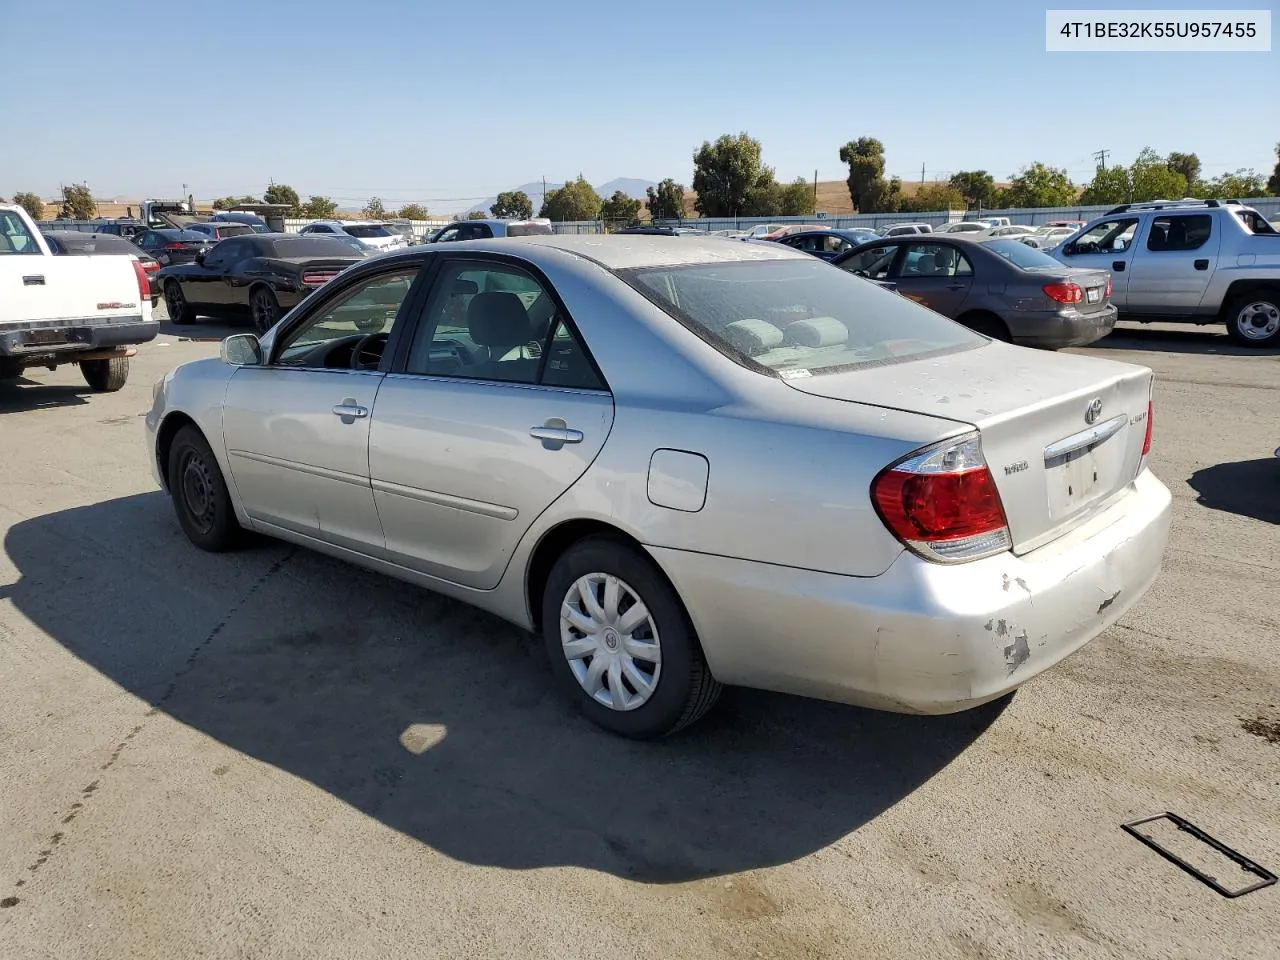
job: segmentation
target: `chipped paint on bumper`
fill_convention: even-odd
[[[935,714],[957,712],[1000,697],[1070,655],[1125,614],[1156,580],[1169,533],[1172,506],[1168,489],[1146,469],[1108,508],[1061,538],[1020,558],[1009,553],[965,564],[940,566],[904,552],[883,575],[864,579],[660,548],[650,548],[687,605],[713,673],[723,682],[902,712]]]

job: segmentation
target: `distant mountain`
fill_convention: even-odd
[[[647,187],[657,187],[656,182],[637,178],[616,178],[598,185],[594,185],[594,189],[603,199],[607,199],[616,191],[620,190],[634,199],[645,199]],[[525,192],[533,203],[535,216],[541,204],[544,187],[540,180],[512,188],[513,191]],[[496,201],[496,196],[487,198],[462,212],[481,211],[488,214],[490,208]],[[546,193],[562,187],[563,183],[548,181],[545,186]]]

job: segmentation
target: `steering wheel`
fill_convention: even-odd
[[[363,363],[362,358],[369,344],[374,340],[381,337],[388,337],[384,333],[376,332],[362,336],[356,343],[352,351],[350,362],[350,368],[354,370],[363,370],[376,369],[381,359],[381,353],[376,355],[370,354],[373,359],[371,364]]]

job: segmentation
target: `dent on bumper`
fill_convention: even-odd
[[[1053,543],[1020,558],[1009,553],[962,565],[938,565],[904,552],[884,574],[873,578],[855,578],[660,548],[650,548],[686,602],[713,673],[723,682],[902,712],[950,714],[1002,696],[1072,653],[1124,615],[1157,578],[1170,527],[1171,496],[1159,480],[1146,470],[1125,493],[1100,514]]]

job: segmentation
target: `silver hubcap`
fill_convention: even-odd
[[[649,611],[635,590],[616,576],[600,573],[591,573],[579,578],[570,587],[561,606],[560,627],[563,653],[575,677],[585,692],[603,706],[620,711],[633,710],[647,702],[656,690],[661,670],[661,648],[657,628]]]
[[[1237,317],[1237,328],[1242,336],[1251,340],[1262,340],[1275,335],[1280,328],[1280,308],[1277,304],[1265,301],[1258,301],[1247,305],[1241,309]]]

